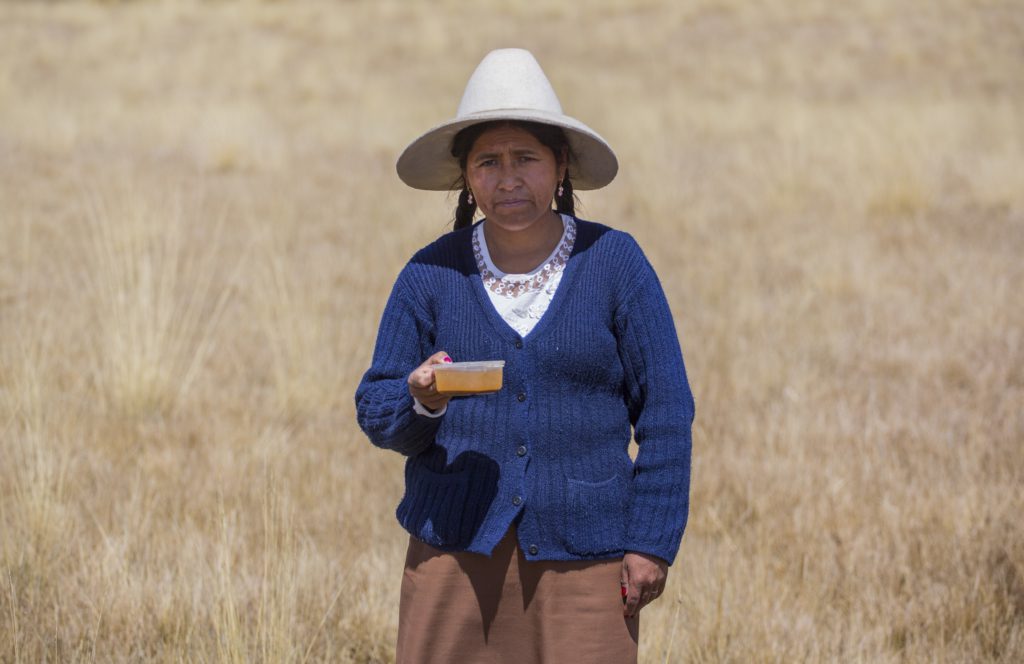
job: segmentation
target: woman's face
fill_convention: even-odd
[[[552,214],[551,205],[556,187],[564,176],[565,165],[546,147],[525,129],[513,126],[500,126],[488,130],[479,136],[468,153],[465,172],[465,180],[478,206],[489,222],[493,222],[504,230],[519,231],[529,229]]]

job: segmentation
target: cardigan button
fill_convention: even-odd
[[[517,339],[514,344],[516,349],[521,349],[523,348],[523,344],[522,340]]]
[[[536,555],[539,553],[539,549],[537,545],[530,545],[528,549],[528,553],[531,555]]]
[[[520,392],[516,397],[519,402],[524,402],[526,399],[526,393],[524,392]]]
[[[522,457],[526,455],[527,453],[527,449],[525,445],[521,445],[517,448],[516,452],[517,456]]]
[[[518,506],[522,504],[523,500],[521,496],[517,495],[513,497],[512,502],[514,506]]]

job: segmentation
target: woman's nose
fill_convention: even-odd
[[[519,184],[519,177],[513,164],[504,163],[501,167],[499,175],[499,187],[506,189],[514,189]]]

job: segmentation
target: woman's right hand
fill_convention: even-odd
[[[437,394],[433,366],[439,364],[453,362],[446,352],[440,351],[431,356],[412,372],[408,378],[409,393],[424,406],[432,411],[436,411],[444,407],[448,403],[450,396]]]

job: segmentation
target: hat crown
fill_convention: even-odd
[[[485,112],[506,109],[529,109],[561,115],[562,107],[551,84],[533,55],[525,49],[508,48],[491,51],[479,64],[469,80],[457,111],[457,117],[461,118]]]

